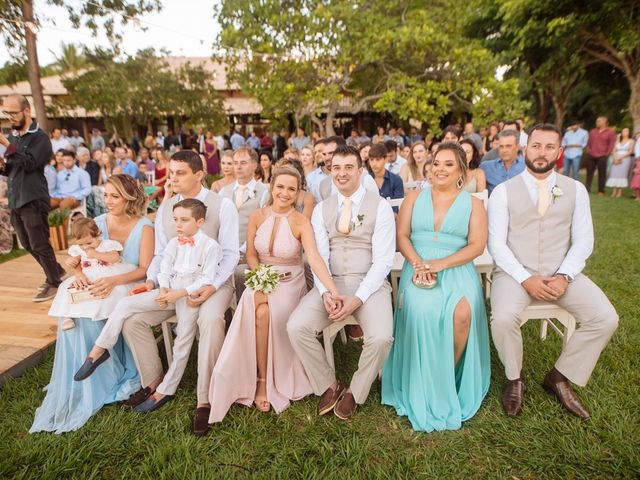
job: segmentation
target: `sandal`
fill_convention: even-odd
[[[266,396],[259,396],[261,397],[256,396],[254,402],[256,409],[260,411],[265,413],[270,411],[270,404],[266,398]],[[266,379],[264,378],[258,378],[258,383],[265,383],[266,385]]]

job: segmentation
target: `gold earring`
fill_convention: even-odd
[[[462,189],[464,186],[464,181],[462,176],[460,176],[456,184],[456,185],[458,189]]]

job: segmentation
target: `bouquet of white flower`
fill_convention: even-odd
[[[278,286],[280,279],[280,273],[268,264],[260,264],[255,270],[244,270],[245,285],[255,291],[259,291],[267,294],[273,292]]]

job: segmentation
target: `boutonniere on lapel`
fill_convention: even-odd
[[[556,185],[552,187],[551,192],[552,199],[552,203],[555,203],[555,200],[560,197],[564,195],[564,194],[563,190],[558,186]]]
[[[248,199],[254,199],[256,196],[256,191],[254,190],[250,190],[248,193]]]
[[[352,230],[362,225],[363,223],[364,218],[364,214],[360,214],[358,215],[357,215],[356,219],[352,221]]]

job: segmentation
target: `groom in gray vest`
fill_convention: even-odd
[[[239,258],[238,247],[238,216],[233,204],[228,200],[202,186],[204,174],[202,162],[198,154],[185,150],[174,154],[171,158],[169,168],[171,187],[175,196],[165,200],[158,210],[155,225],[155,254],[147,273],[147,282],[149,290],[155,288],[162,258],[168,241],[177,235],[172,214],[173,205],[184,198],[196,198],[208,206],[202,231],[220,244],[222,253],[212,285],[206,285],[197,290],[189,299],[189,306],[200,307],[197,322],[199,334],[198,354],[197,405],[193,425],[193,433],[199,437],[207,433],[210,407],[208,397],[209,385],[213,369],[224,340],[225,328],[224,315],[230,304],[234,292],[231,277]],[[173,311],[162,310],[158,307],[147,312],[133,315],[124,323],[123,335],[133,354],[141,379],[142,389],[125,402],[125,406],[133,407],[141,403],[152,394],[163,378],[163,371],[155,338],[151,328],[161,323],[172,315]],[[136,296],[129,296],[121,301],[117,308],[127,310],[130,304],[136,302]]]
[[[240,254],[240,259],[234,273],[235,280],[236,298],[239,300],[245,288],[244,279],[244,271],[248,268],[245,257],[247,242],[247,228],[250,215],[265,204],[268,198],[269,187],[255,179],[255,173],[259,163],[259,155],[252,147],[240,147],[233,154],[233,164],[236,181],[226,186],[220,191],[220,195],[228,199],[236,206],[238,213],[238,219]]]
[[[292,345],[303,365],[316,395],[321,395],[317,414],[323,415],[332,411],[341,419],[346,420],[355,412],[357,405],[366,401],[371,385],[383,366],[393,341],[392,314],[390,287],[386,278],[392,266],[395,253],[395,228],[394,215],[390,205],[377,194],[366,190],[361,184],[362,161],[357,148],[339,145],[333,156],[331,171],[338,193],[318,204],[314,210],[312,221],[318,251],[328,265],[340,294],[339,298],[334,298],[316,277],[314,287],[302,300],[290,317],[287,328]],[[349,387],[345,388],[336,378],[334,370],[328,363],[322,346],[316,336],[333,322],[340,322],[352,314],[364,331],[363,351]]]
[[[502,404],[507,416],[516,417],[522,409],[525,382],[522,372],[523,351],[520,313],[534,301],[553,303],[565,309],[576,318],[579,327],[572,335],[554,366],[544,378],[543,387],[567,410],[585,421],[590,416],[572,389],[571,382],[580,386],[586,385],[602,351],[617,328],[619,316],[605,295],[591,280],[581,273],[593,249],[593,229],[588,194],[581,183],[555,172],[554,167],[560,152],[561,133],[554,125],[542,124],[531,128],[526,149],[526,171],[495,188],[489,200],[489,248],[497,266],[491,292],[492,321],[491,326],[493,340],[504,367],[508,382],[502,396]]]

